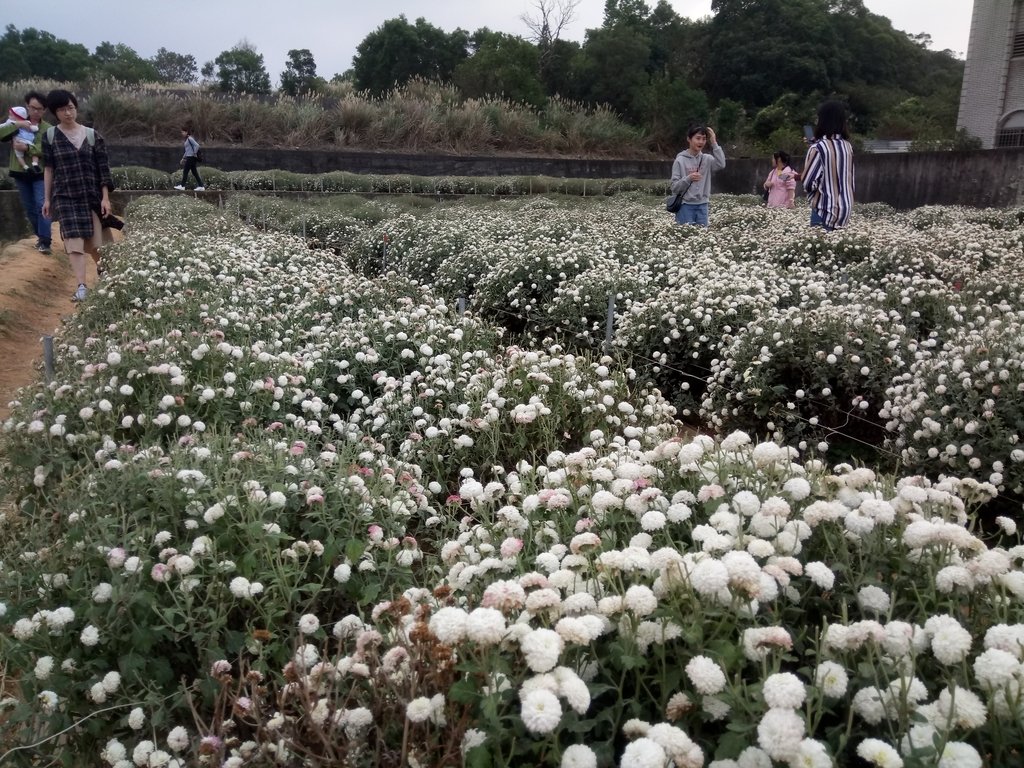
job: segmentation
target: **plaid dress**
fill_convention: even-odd
[[[52,219],[60,222],[61,236],[65,238],[90,238],[94,235],[92,214],[100,215],[101,187],[106,186],[110,191],[114,188],[110,172],[107,152],[104,141],[99,133],[95,133],[95,142],[91,146],[87,137],[77,149],[58,127],[53,132],[54,138],[51,143],[44,136],[43,151],[45,166],[54,172],[50,199]]]

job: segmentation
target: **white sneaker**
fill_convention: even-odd
[[[197,186],[194,191],[198,192],[205,191],[205,187],[203,186]]]
[[[175,190],[184,191],[185,189],[186,188],[182,185],[176,185],[173,187]]]
[[[76,291],[73,295],[72,300],[74,302],[81,302],[85,300],[86,296],[87,289],[84,284],[79,284]]]

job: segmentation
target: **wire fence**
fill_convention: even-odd
[[[855,443],[887,460],[899,462],[903,457],[881,445],[863,439],[849,432],[846,428],[855,421],[871,429],[879,429],[878,422],[860,415],[856,408],[844,409],[836,407],[836,403],[823,401],[806,395],[801,400],[812,404],[822,410],[840,414],[844,419],[842,424],[828,426],[813,422],[810,418],[777,404],[771,411],[778,418],[802,422],[812,429],[821,433],[822,440],[834,435],[851,443]],[[614,344],[615,294],[609,294],[607,301],[606,324],[602,352],[608,356],[615,357],[620,363],[625,361],[616,352],[623,351],[630,361],[639,360],[644,362],[649,369],[658,368],[669,371],[683,378],[692,380],[703,386],[708,386],[716,371],[694,362],[687,364],[707,374],[702,376],[644,355],[634,350],[626,351]],[[485,312],[514,318],[519,322],[530,321],[527,316],[497,307],[488,307]],[[458,315],[467,314],[468,301],[466,297],[457,297]],[[743,397],[746,393],[726,383],[718,382],[719,386],[736,396]]]

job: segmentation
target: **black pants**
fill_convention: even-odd
[[[194,156],[184,157],[184,162],[183,173],[181,182],[181,186],[185,186],[187,182],[189,171],[193,174],[196,180],[197,186],[205,186],[199,174],[197,166],[197,161]]]

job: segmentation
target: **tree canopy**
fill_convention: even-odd
[[[271,92],[271,85],[269,75],[265,69],[263,56],[247,41],[243,40],[231,49],[223,52],[214,60],[217,70],[217,82],[219,90],[234,93],[263,94]]]
[[[86,77],[93,62],[88,50],[85,46],[57,38],[50,33],[32,28],[19,31],[14,25],[8,24],[0,41],[0,80],[13,81],[31,77],[65,81],[76,81]]]
[[[353,60],[353,73],[356,86],[373,94],[382,94],[414,77],[446,81],[451,80],[456,68],[468,56],[469,34],[460,28],[449,34],[421,18],[411,25],[403,14],[397,18],[388,20],[360,42]]]
[[[331,81],[349,80],[357,88],[378,96],[415,78],[453,83],[464,98],[501,97],[543,108],[551,96],[609,106],[661,145],[679,144],[690,122],[718,120],[719,135],[728,142],[739,134],[764,146],[800,141],[799,125],[812,120],[816,105],[826,97],[840,97],[849,105],[855,132],[926,141],[953,137],[964,64],[949,52],[928,50],[929,36],[899,32],[886,17],[870,12],[861,0],[712,0],[712,15],[695,21],[679,15],[667,0],[605,0],[602,26],[586,30],[582,43],[560,39],[580,0],[531,0],[521,36],[482,28],[471,34],[460,28],[447,32],[419,17],[411,24],[404,15],[384,21],[358,44],[351,69]],[[35,77],[74,82],[100,77],[128,82],[194,82],[198,76],[195,57],[162,48],[149,60],[125,44],[102,42],[94,52],[40,30],[9,25],[0,40],[0,79],[10,81]],[[199,69],[204,81],[225,92],[259,94],[272,90],[262,55],[244,40]],[[281,78],[281,92],[296,96],[326,89],[310,49],[291,49]]]
[[[320,88],[325,81],[317,75],[315,59],[311,51],[307,49],[293,49],[288,51],[288,58],[285,69],[281,74],[281,91],[292,96],[296,96],[308,94]]]
[[[159,75],[152,61],[143,59],[135,50],[121,43],[115,44],[105,41],[96,47],[93,57],[93,63],[90,71],[96,78],[107,78],[128,84],[137,84],[143,82],[153,82],[159,80]]]
[[[150,61],[156,69],[157,76],[160,82],[169,83],[191,83],[195,81],[197,76],[197,63],[194,56],[176,53],[161,47]]]

